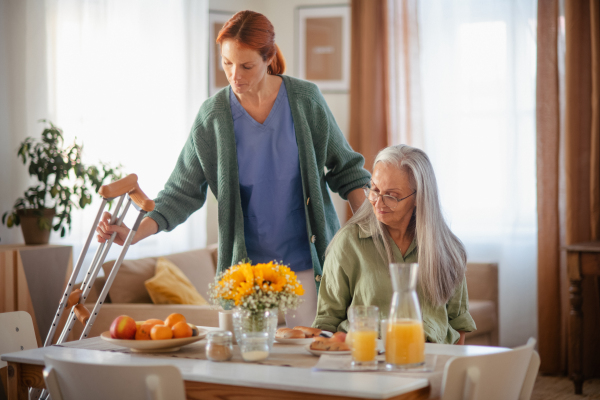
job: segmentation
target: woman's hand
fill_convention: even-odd
[[[460,333],[460,337],[459,339],[456,343],[456,345],[464,345],[465,343],[465,338],[466,332],[464,331],[458,331],[459,335]]]
[[[109,212],[104,212],[102,217],[98,225],[96,230],[97,234],[97,239],[99,243],[103,243],[110,239],[113,232],[117,232],[117,235],[115,236],[114,243],[122,246],[124,243],[130,231],[124,223],[120,226],[114,225],[110,225],[110,221],[112,217]]]

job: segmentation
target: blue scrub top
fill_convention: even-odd
[[[253,119],[241,105],[231,89],[230,92],[230,103],[233,119],[236,143],[241,199],[244,221],[244,230],[247,253],[253,263],[276,261],[282,261],[296,272],[313,268],[308,239],[298,149],[293,120],[285,86],[282,81],[277,97],[268,117],[262,125]]]

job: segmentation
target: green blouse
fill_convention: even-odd
[[[348,331],[347,308],[353,305],[374,305],[379,307],[381,319],[388,317],[393,292],[387,260],[383,259],[377,250],[370,233],[355,225],[343,231],[326,257],[318,300],[317,315],[312,326],[329,331]],[[472,331],[477,328],[469,312],[466,279],[457,289],[446,305],[437,306],[433,305],[418,293],[427,341],[448,344],[456,343],[460,337],[459,331]],[[404,257],[395,243],[391,241],[394,258],[399,262],[418,262],[417,240],[413,240]]]

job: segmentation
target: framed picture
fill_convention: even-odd
[[[332,6],[310,7],[298,7],[297,12],[297,49],[298,77],[316,83],[323,92],[348,92],[350,79],[350,5],[333,5]]]
[[[230,12],[213,11],[209,11],[209,86],[209,96],[213,96],[215,94],[221,89],[229,85],[226,75],[222,67],[220,46],[216,42],[219,32],[223,26],[234,14]]]

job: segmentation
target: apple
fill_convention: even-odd
[[[134,339],[136,334],[137,327],[134,319],[126,315],[122,315],[114,319],[111,325],[110,330],[111,338],[120,339]]]

